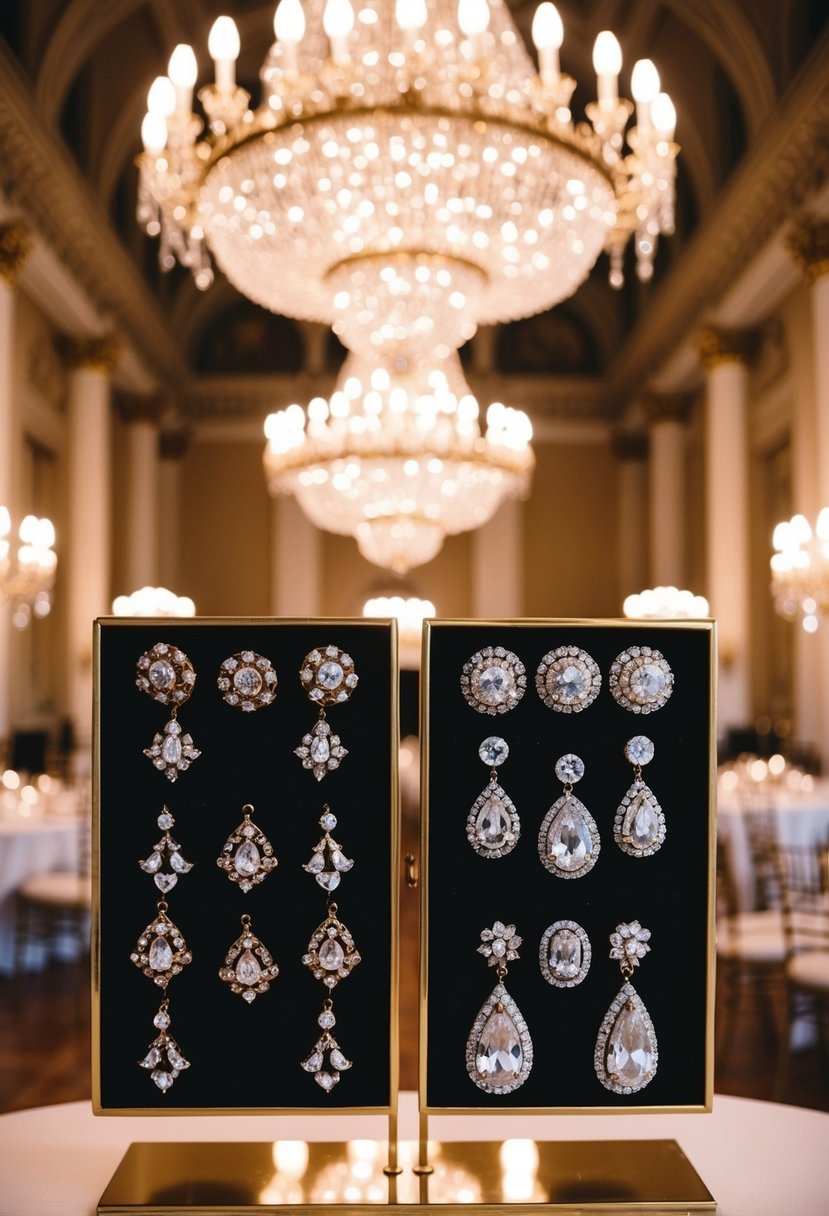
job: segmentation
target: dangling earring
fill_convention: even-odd
[[[329,901],[327,918],[317,927],[308,944],[307,952],[302,958],[302,962],[330,993],[338,983],[348,977],[361,958],[350,932],[337,918],[337,904]],[[343,1055],[335,1039],[328,1032],[334,1027],[333,1001],[328,997],[316,1022],[324,1032],[316,1042],[310,1053],[301,1063],[302,1068],[313,1075],[316,1082],[327,1093],[340,1081],[340,1073],[352,1067],[352,1062]]]
[[[304,659],[300,671],[300,679],[309,699],[319,706],[319,718],[312,730],[304,735],[301,744],[293,750],[301,760],[304,768],[311,770],[318,781],[337,768],[348,753],[341,744],[339,736],[333,733],[326,720],[325,707],[343,703],[349,699],[357,685],[358,679],[352,657],[334,645],[312,650]]]
[[[253,932],[250,916],[246,914],[241,917],[242,932],[228,950],[225,959],[225,965],[219,969],[218,975],[225,983],[229,984],[232,992],[241,996],[249,1005],[259,996],[270,989],[270,981],[279,975],[279,968],[268,950]]]
[[[165,996],[153,1020],[154,1027],[161,1033],[148,1045],[147,1054],[138,1063],[140,1067],[151,1070],[151,1078],[161,1092],[167,1092],[181,1071],[190,1067],[190,1063],[182,1056],[177,1043],[167,1032],[170,1026],[169,999],[166,990],[170,980],[192,961],[192,955],[180,931],[167,915],[168,903],[161,898],[156,904],[158,916],[144,929],[130,957],[131,961],[160,987],[165,990]]]
[[[618,960],[625,981],[604,1017],[598,1032],[594,1055],[594,1066],[598,1079],[605,1088],[617,1094],[625,1095],[637,1092],[646,1086],[656,1074],[658,1058],[657,1040],[649,1013],[635,989],[628,981],[639,961],[649,952],[650,931],[641,927],[638,921],[619,924],[609,938],[611,945],[609,957]]]
[[[155,734],[151,744],[144,752],[156,768],[173,782],[201,755],[189,734],[182,735],[177,716],[179,707],[189,699],[195,686],[196,676],[191,662],[184,652],[172,645],[158,643],[141,655],[137,664],[136,686],[156,701],[172,706],[171,717],[161,732]]]
[[[169,999],[165,996],[153,1021],[154,1026],[160,1033],[148,1046],[147,1054],[138,1063],[140,1067],[151,1070],[151,1078],[161,1092],[167,1092],[180,1073],[190,1067],[190,1062],[183,1057],[176,1041],[168,1032],[171,1021],[169,1013]]]
[[[522,1014],[503,984],[507,974],[507,962],[517,960],[522,939],[515,933],[515,926],[496,921],[491,929],[484,929],[480,935],[482,943],[478,950],[497,971],[498,981],[476,1018],[467,1041],[466,1054],[467,1071],[474,1084],[486,1093],[499,1095],[512,1092],[525,1082],[532,1068],[533,1050],[531,1038]]]
[[[227,840],[217,860],[217,865],[224,870],[230,881],[237,883],[241,891],[246,893],[255,885],[261,883],[278,864],[271,843],[251,818],[255,808],[250,804],[246,804],[242,807],[244,818]]]
[[[580,878],[591,870],[595,864],[601,848],[598,827],[593,817],[584,805],[572,792],[573,785],[584,776],[584,762],[575,754],[565,754],[555,764],[556,777],[564,783],[563,793],[550,808],[542,822],[538,839],[538,851],[542,863],[550,873],[563,878]]]
[[[614,825],[614,839],[622,851],[633,857],[647,857],[658,851],[666,837],[666,822],[662,809],[648,785],[642,779],[642,767],[651,761],[654,755],[654,743],[642,734],[629,739],[625,746],[625,755],[634,768],[634,782],[629,788],[617,810]]]
[[[157,826],[163,830],[164,836],[154,845],[153,850],[145,860],[140,860],[139,864],[142,870],[153,875],[155,884],[162,894],[168,893],[176,884],[179,876],[188,873],[193,867],[193,863],[186,861],[180,851],[180,846],[170,835],[170,830],[176,823],[166,804],[157,819]]]
[[[324,835],[314,847],[312,855],[308,863],[302,866],[304,871],[314,876],[317,883],[327,892],[332,893],[339,885],[342,875],[352,869],[354,862],[343,853],[341,847],[329,834],[337,827],[337,819],[330,811],[329,805],[324,804],[324,812],[319,821],[319,825],[324,831]]]
[[[495,735],[483,740],[478,750],[479,757],[491,770],[490,781],[473,804],[467,819],[467,837],[473,849],[479,856],[487,858],[499,858],[505,856],[515,847],[520,835],[520,820],[514,805],[497,781],[497,769],[509,756],[509,747],[505,740]]]

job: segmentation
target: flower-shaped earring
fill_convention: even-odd
[[[650,931],[642,927],[638,921],[619,924],[609,938],[611,946],[609,957],[618,961],[625,981],[602,1021],[595,1046],[594,1067],[599,1080],[606,1089],[621,1095],[638,1092],[652,1080],[657,1071],[658,1051],[654,1027],[647,1009],[629,980],[634,970],[649,951]]]
[[[300,671],[300,679],[309,699],[320,708],[318,720],[310,731],[304,735],[301,744],[294,750],[305,768],[311,770],[318,781],[337,768],[348,753],[341,744],[339,736],[332,733],[326,718],[325,708],[347,702],[359,682],[352,657],[334,644],[312,650],[304,659]]]
[[[229,657],[222,662],[216,684],[226,703],[245,712],[251,712],[271,704],[276,697],[277,675],[270,660],[250,650],[244,650]]]
[[[160,642],[141,655],[137,663],[136,686],[159,703],[171,706],[171,717],[163,729],[163,733],[156,733],[150,746],[143,751],[156,768],[173,782],[201,755],[189,734],[184,734],[177,720],[178,708],[189,699],[195,686],[196,676],[192,663],[186,654],[175,646]]]

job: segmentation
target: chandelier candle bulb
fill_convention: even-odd
[[[163,75],[155,78],[148,92],[147,99],[147,109],[150,114],[158,114],[167,119],[176,111],[176,94],[175,89],[169,77]]]
[[[171,55],[168,66],[168,75],[175,89],[176,99],[176,111],[183,115],[189,115],[192,110],[193,89],[197,80],[198,68],[195,54],[191,46],[187,44],[178,44]]]
[[[141,127],[141,137],[144,151],[152,155],[157,155],[163,151],[166,146],[168,134],[166,118],[160,113],[146,112]]]
[[[622,65],[621,49],[618,41],[612,32],[606,30],[599,33],[595,41],[593,52],[593,65],[597,75],[597,88],[599,107],[605,110],[613,110],[618,102],[618,78]]]
[[[327,0],[323,16],[323,25],[324,31],[330,42],[331,55],[335,63],[343,65],[350,63],[350,55],[348,47],[348,40],[354,28],[355,21],[353,8],[349,0]]]
[[[539,62],[539,74],[543,84],[552,90],[558,84],[560,74],[559,51],[563,41],[563,25],[555,5],[548,0],[544,0],[537,8],[532,23],[532,38],[538,52]]]
[[[664,149],[657,148],[661,156],[669,156],[671,152],[670,145],[674,138],[676,127],[676,110],[671,98],[666,92],[659,92],[651,105],[651,119],[653,126],[666,145]]]
[[[395,19],[400,29],[413,41],[418,32],[422,30],[427,21],[428,13],[425,0],[396,0],[395,11]]]
[[[280,0],[274,15],[274,32],[281,48],[281,63],[283,74],[289,78],[296,76],[298,64],[298,47],[305,35],[306,23],[301,0]]]
[[[659,93],[660,87],[660,81],[658,72],[652,61],[648,59],[637,60],[634,66],[631,77],[631,89],[636,105],[637,128],[640,133],[649,130],[652,124],[652,105]]]
[[[237,26],[230,16],[219,16],[211,28],[208,40],[208,50],[215,67],[216,86],[220,93],[227,94],[231,93],[235,87],[235,64],[240,52],[240,41]]]

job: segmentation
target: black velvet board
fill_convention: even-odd
[[[390,622],[259,622],[203,620],[99,622],[97,651],[98,965],[97,1105],[102,1113],[117,1111],[388,1108],[391,1101],[392,868],[395,864],[396,646]],[[194,958],[168,985],[172,1034],[191,1066],[162,1094],[138,1063],[157,1034],[152,1020],[165,993],[129,959],[138,938],[155,916],[159,890],[139,865],[163,834],[155,822],[165,803],[176,819],[171,834],[194,866],[167,895],[168,915],[184,935]],[[334,988],[335,1037],[353,1067],[328,1094],[300,1066],[321,1033],[316,1021],[329,991],[300,963],[312,933],[327,916],[327,894],[303,868],[324,832],[318,822],[326,802],[339,821],[332,835],[354,863],[333,894],[340,920],[351,932],[363,960]],[[203,754],[173,783],[142,753],[170,718],[170,711],[135,686],[136,664],[141,654],[162,640],[183,650],[194,666],[197,684],[177,719]],[[332,643],[351,654],[360,680],[348,703],[327,708],[327,721],[349,752],[339,767],[318,781],[293,752],[319,715],[299,681],[304,655]],[[225,703],[216,685],[221,661],[246,648],[270,658],[278,674],[277,696],[273,703],[248,714]],[[254,805],[253,820],[273,844],[279,866],[246,894],[215,863],[227,838],[242,821],[245,803]],[[228,948],[240,936],[243,913],[281,968],[269,991],[248,1004],[217,976]]]
[[[426,1016],[427,1050],[425,1107],[433,1109],[700,1107],[706,1103],[713,1061],[707,1057],[706,1022],[713,1014],[709,984],[709,912],[712,745],[711,659],[714,635],[713,625],[656,627],[651,622],[430,623],[425,710],[424,778],[428,803]],[[472,1024],[498,977],[478,952],[481,930],[498,920],[515,925],[523,940],[519,960],[510,963],[505,985],[526,1020],[534,1047],[533,1069],[524,1083],[508,1095],[486,1094],[468,1077],[464,1053]],[[623,982],[618,962],[610,960],[608,937],[618,923],[636,919],[652,932],[651,950],[630,979],[653,1019],[659,1050],[657,1076],[637,1094],[619,1096],[601,1086],[592,1065],[598,1026]],[[571,751],[583,759],[586,774],[573,790],[597,822],[602,847],[593,869],[579,878],[562,879],[544,869],[536,848],[541,821],[564,788],[553,772],[557,758]],[[511,751],[498,770],[498,781],[513,801],[521,821],[520,839],[510,853],[498,859],[478,856],[466,838],[466,816],[488,782],[490,770],[478,757],[479,744],[491,734],[505,738]],[[623,747],[637,733],[652,739],[656,753],[642,773],[666,815],[666,840],[655,854],[642,858],[625,855],[612,838],[616,810],[635,777]],[[461,695],[460,676],[464,663],[482,647],[499,645],[514,652],[526,667],[527,689],[519,705],[502,715],[476,712]],[[643,715],[619,707],[608,689],[609,668],[619,652],[637,643],[660,650],[674,671],[674,692],[663,709]],[[561,645],[577,645],[595,658],[602,675],[601,691],[592,705],[578,713],[558,713],[544,705],[535,689],[535,672],[544,654]],[[593,960],[585,980],[574,988],[557,988],[546,982],[539,968],[539,942],[546,927],[561,919],[574,920],[588,933]]]

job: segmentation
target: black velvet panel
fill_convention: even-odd
[[[619,1108],[702,1105],[706,1098],[706,1021],[708,1006],[708,919],[712,744],[710,669],[713,627],[655,627],[646,622],[576,623],[549,621],[523,624],[436,622],[430,625],[430,658],[426,689],[426,778],[428,801],[428,1057],[426,1105],[439,1108]],[[523,939],[519,960],[510,964],[506,986],[525,1018],[535,1047],[530,1077],[515,1091],[504,1096],[484,1094],[466,1074],[465,1047],[473,1021],[496,982],[495,971],[477,951],[481,930],[497,920],[514,923]],[[608,936],[619,922],[636,919],[652,931],[651,950],[630,979],[651,1014],[659,1046],[658,1075],[639,1093],[620,1097],[601,1086],[593,1067],[594,1044],[601,1021],[623,981],[618,962],[608,959]],[[573,789],[598,824],[602,849],[591,872],[566,880],[548,872],[539,860],[537,841],[541,820],[563,790],[553,771],[557,758],[570,751],[583,758],[586,775]],[[511,853],[497,860],[478,856],[466,839],[466,816],[490,777],[478,754],[479,744],[490,734],[505,738],[511,751],[497,778],[514,803],[521,821],[521,836]],[[635,734],[645,734],[655,745],[655,757],[642,773],[666,815],[667,836],[660,850],[648,858],[628,857],[612,839],[616,809],[634,779],[623,745]],[[510,712],[492,715],[476,712],[464,699],[459,682],[463,663],[487,644],[512,650],[525,664],[528,688],[521,702]],[[660,650],[674,671],[674,693],[664,708],[643,716],[621,708],[608,691],[608,672],[617,654],[636,643]],[[535,689],[536,666],[550,649],[573,644],[592,654],[602,673],[602,688],[595,702],[579,714],[556,712],[543,705]],[[593,955],[590,970],[580,986],[561,990],[544,981],[537,956],[543,930],[561,918],[576,921],[588,933]]]
[[[388,623],[203,621],[100,622],[99,677],[100,1060],[100,1108],[158,1110],[387,1107],[390,1102],[390,1005],[393,837],[392,760],[396,747],[394,640]],[[138,937],[155,916],[159,890],[138,864],[162,835],[155,822],[165,802],[177,821],[171,833],[194,868],[168,894],[169,914],[191,947],[194,961],[168,983],[172,1034],[191,1065],[164,1095],[137,1064],[157,1034],[151,1022],[165,994],[129,960]],[[316,1020],[329,991],[300,962],[314,929],[326,918],[326,893],[302,868],[323,833],[318,821],[326,801],[339,822],[332,834],[355,864],[333,895],[340,919],[352,933],[363,960],[334,990],[335,1037],[354,1067],[326,1094],[300,1066],[321,1032]],[[193,694],[177,717],[203,754],[172,784],[142,753],[169,719],[169,710],[135,687],[138,656],[161,640],[187,653],[198,676]],[[360,682],[348,702],[327,709],[327,720],[350,754],[319,783],[292,752],[318,718],[300,683],[299,670],[306,653],[331,643],[351,653]],[[227,838],[242,820],[244,803],[254,804],[253,820],[272,842],[279,866],[245,895],[215,863]],[[249,714],[225,704],[216,684],[221,661],[246,648],[270,658],[279,676],[276,702]],[[249,1005],[217,976],[227,950],[240,934],[244,914],[281,969],[270,990]]]

